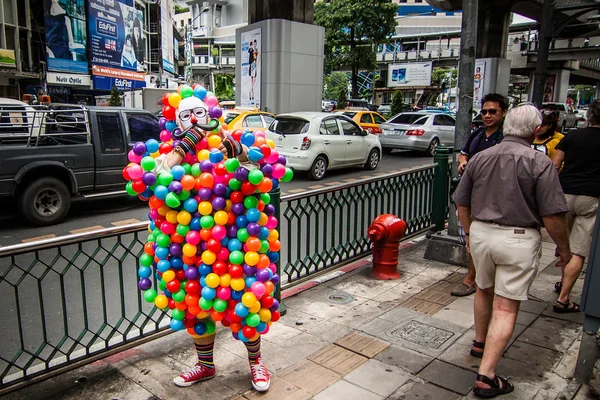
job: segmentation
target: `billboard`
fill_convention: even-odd
[[[241,33],[241,86],[240,103],[241,107],[253,107],[260,108],[261,90],[261,51],[262,47],[261,38],[261,28],[259,28]]]
[[[174,74],[174,54],[173,43],[174,45],[173,31],[172,0],[161,0],[160,6],[161,8],[161,41],[163,69]]]
[[[146,86],[145,74],[141,72],[131,71],[122,69],[96,65],[92,65],[92,69],[94,89],[105,90],[111,90],[114,85],[121,90],[129,90],[138,89]]]
[[[4,49],[0,48],[0,67],[3,67],[16,68],[16,61],[15,54],[14,50]]]
[[[136,71],[145,71],[144,63],[146,56],[146,39],[143,33],[144,19],[143,12],[116,0],[88,0],[88,15],[91,56],[93,64]]]
[[[388,87],[416,87],[431,86],[432,62],[428,62],[426,63],[390,64],[388,71]]]
[[[476,61],[474,75],[474,88],[473,103],[475,108],[480,108],[482,99],[484,95],[485,73],[486,65],[486,61]]]
[[[44,14],[47,61],[47,67],[49,71],[61,71],[73,73],[80,73],[87,74],[88,70],[88,62],[86,45],[87,41],[86,28],[85,0],[44,0]]]

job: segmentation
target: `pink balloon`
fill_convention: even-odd
[[[208,96],[206,96],[204,100],[205,104],[210,108],[218,105],[218,100],[216,96],[212,95]]]
[[[134,164],[129,166],[127,171],[129,176],[134,180],[140,179],[143,173],[143,170],[140,165]]]
[[[277,271],[277,267],[276,264],[272,263],[269,264],[269,269],[274,273],[278,272]]]
[[[134,153],[133,150],[130,150],[128,154],[128,160],[133,163],[138,163],[141,161],[142,157]]]
[[[258,282],[254,282],[251,286],[251,290],[254,295],[259,299],[264,295],[266,291],[266,286],[261,282],[256,281]]]
[[[285,166],[279,163],[277,163],[272,166],[272,172],[271,174],[272,178],[276,179],[280,179],[284,176],[286,171]]]
[[[214,239],[218,240],[222,240],[226,235],[227,234],[226,229],[224,226],[219,225],[215,225],[212,229],[212,235]]]
[[[199,234],[199,232],[191,230],[186,235],[186,242],[193,245],[197,245],[200,242],[201,238]]]
[[[219,287],[217,290],[217,297],[222,300],[227,300],[230,298],[231,294],[231,289],[228,287]]]
[[[263,137],[264,139],[265,135],[265,132],[263,131],[254,131],[254,136],[257,137]]]
[[[279,155],[278,151],[274,149],[272,149],[270,155],[263,160],[266,162],[272,164],[276,163],[278,161]]]
[[[228,261],[230,252],[226,248],[222,248],[217,255],[217,259],[223,261]]]
[[[150,208],[150,212],[149,214],[150,218],[155,219],[159,218],[160,216],[160,215],[157,209],[152,208],[151,210]]]
[[[169,142],[167,141],[171,140],[171,133],[167,130],[165,129],[160,132],[160,136],[159,136],[161,141],[164,142]]]
[[[265,324],[265,328],[264,330],[259,332],[259,333],[263,335],[269,332],[269,325]]]
[[[277,226],[277,222],[278,224],[277,218],[273,216],[269,216],[267,221],[266,226],[268,229],[275,229]]]

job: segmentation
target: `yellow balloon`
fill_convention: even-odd
[[[181,211],[177,214],[177,218],[176,218],[178,223],[184,225],[188,225],[191,221],[192,217],[190,213],[186,211]]]
[[[167,283],[175,279],[176,274],[175,273],[173,270],[166,270],[162,275],[162,279]]]
[[[166,217],[167,222],[173,224],[177,223],[177,220],[178,212],[174,210],[171,210],[167,212]]]
[[[156,296],[155,300],[155,304],[157,308],[162,309],[166,308],[168,305],[168,299],[165,295],[161,294],[161,295]]]
[[[252,313],[258,313],[260,310],[261,308],[261,304],[258,300],[253,306],[249,308],[249,312]]]
[[[205,250],[202,254],[202,261],[204,264],[211,265],[216,261],[216,254],[209,250]],[[215,274],[217,277],[219,276]]]
[[[224,211],[229,212],[231,212],[233,203],[231,203],[233,202],[229,199],[226,200],[226,204],[224,210]]]
[[[182,249],[182,252],[185,256],[190,257],[195,256],[197,252],[197,248],[196,246],[189,243],[185,243]]]
[[[265,226],[268,221],[268,215],[262,212],[260,214],[260,219],[259,217],[258,224],[261,226]]]
[[[210,155],[210,151],[206,149],[205,149],[198,151],[197,156],[199,161],[206,160],[208,159]]]
[[[209,317],[209,313],[205,311],[202,310],[199,314],[196,315],[196,318],[199,319],[207,319],[205,318]]]
[[[156,157],[160,156],[160,152],[158,150],[157,152],[151,153],[150,156],[154,158],[158,158]]]
[[[177,108],[182,99],[182,98],[179,93],[174,92],[169,95],[168,100],[169,103],[172,107]]]
[[[217,135],[212,135],[207,138],[209,148],[218,148],[221,143],[221,138]]]
[[[262,322],[267,322],[271,320],[271,313],[269,309],[265,308],[261,308],[258,312],[259,317]]]
[[[232,279],[230,274],[228,273],[226,273],[220,276],[220,286],[224,287],[228,287],[231,285]]]
[[[214,288],[218,287],[220,283],[220,276],[214,273],[210,273],[205,277],[206,285],[209,287]]]
[[[244,257],[244,261],[250,266],[254,266],[258,264],[259,258],[259,256],[257,252],[250,251],[246,253]]]
[[[236,291],[240,291],[244,289],[245,287],[245,282],[243,278],[233,278],[235,279],[231,279],[231,289],[235,290]]]
[[[158,209],[158,211],[159,215],[163,216],[167,215],[167,213],[171,210],[169,206],[164,205]]]
[[[257,302],[256,296],[252,293],[251,292],[247,292],[243,294],[241,301],[243,305],[249,308],[254,307]]]
[[[211,214],[213,210],[213,208],[211,202],[207,201],[203,201],[199,203],[198,207],[198,211],[201,215],[205,216]]]
[[[269,235],[267,239],[270,242],[277,240],[279,238],[279,234],[277,230],[276,229],[272,229],[269,231]]]
[[[214,215],[214,222],[218,225],[226,225],[228,221],[229,218],[227,212],[223,211],[217,211]]]
[[[271,139],[267,139],[266,142],[269,147],[274,148],[275,148],[275,142]]]

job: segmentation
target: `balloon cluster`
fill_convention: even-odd
[[[277,228],[278,223],[269,192],[278,187],[280,181],[286,182],[292,179],[292,170],[285,166],[287,160],[275,150],[273,142],[265,138],[264,132],[236,131],[229,133],[222,121],[222,112],[214,95],[199,85],[181,85],[176,93],[166,94],[163,98],[163,117],[159,119],[160,142],[154,139],[135,143],[128,155],[130,163],[123,169],[123,176],[128,182],[125,188],[129,194],[149,201],[149,236],[140,260],[138,286],[144,293],[144,299],[162,310],[170,310],[172,330],[186,329],[193,336],[214,333],[216,321],[229,328],[236,339],[248,341],[268,332],[271,324],[279,319],[278,302],[274,297],[275,286],[280,280],[276,268],[281,245]],[[174,139],[180,132],[175,119],[178,106],[182,99],[195,95],[206,104],[211,118],[219,119],[225,132],[248,148],[248,157],[254,168],[248,168],[235,158],[228,159],[217,149],[222,140],[216,129],[197,144],[196,154],[187,154],[181,164],[174,166],[168,171],[157,172],[157,158],[167,154],[179,143]],[[153,275],[158,283],[158,291],[153,288]]]

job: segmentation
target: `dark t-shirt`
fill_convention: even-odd
[[[563,190],[566,194],[592,196],[590,197],[600,197],[600,128],[589,127],[572,131],[562,139],[562,141],[555,147],[565,153],[564,164],[563,168],[559,175],[560,180]]]
[[[477,153],[487,149],[501,142],[503,138],[502,125],[500,125],[496,131],[491,135],[487,138],[485,133],[486,127],[484,126],[473,131],[462,150],[461,153],[468,156],[469,159],[473,157]]]

